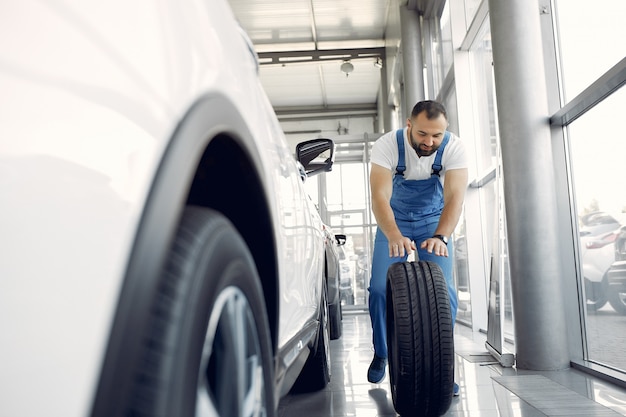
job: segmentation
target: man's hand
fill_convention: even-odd
[[[426,249],[428,253],[433,253],[438,256],[448,257],[448,249],[446,244],[441,240],[439,238],[431,237],[422,242],[420,246],[422,249]]]
[[[401,238],[389,240],[389,257],[403,257],[407,254],[409,254],[417,249],[415,243],[408,238],[403,236],[399,237]]]

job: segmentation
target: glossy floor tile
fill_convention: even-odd
[[[563,371],[545,372],[524,371],[514,368],[505,368],[491,360],[484,347],[485,335],[458,324],[455,330],[455,379],[461,386],[460,396],[453,398],[451,406],[444,416],[455,417],[527,417],[568,416],[601,417],[626,416],[626,390],[620,388],[573,369]],[[279,403],[278,417],[397,417],[391,397],[388,376],[379,384],[370,384],[366,378],[367,369],[373,355],[369,317],[366,313],[344,314],[344,332],[340,339],[331,342],[332,375],[330,384],[322,391],[305,394],[289,394]]]

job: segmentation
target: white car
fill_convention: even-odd
[[[607,272],[615,260],[615,242],[619,234],[620,228],[619,223],[614,230],[602,232],[598,234],[588,234],[580,237],[581,245],[582,270],[584,278],[586,302],[587,308],[593,312],[603,307],[609,299],[609,289],[607,277]]]
[[[309,389],[322,388],[329,380],[328,331],[326,297],[323,281],[324,237],[320,215],[308,205],[296,162],[258,79],[258,61],[251,44],[239,27],[226,1],[52,1],[12,0],[3,3],[0,24],[0,295],[2,341],[0,345],[0,417],[233,416],[275,416],[277,401],[297,382]],[[322,139],[300,151],[324,153],[316,167],[322,172],[332,165],[332,142]],[[306,168],[315,154],[301,157]]]

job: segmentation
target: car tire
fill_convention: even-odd
[[[324,284],[320,308],[319,326],[315,350],[311,353],[306,362],[292,389],[292,393],[301,393],[318,391],[326,387],[329,383],[331,374],[330,353],[330,331],[329,316],[326,289]]]
[[[609,295],[609,303],[618,314],[626,315],[626,293],[615,290],[610,290]]]
[[[446,282],[439,266],[433,262],[419,261],[417,262],[401,262],[390,265],[387,273],[386,310],[387,337],[389,372],[392,398],[395,410],[402,416],[423,417],[437,417],[445,413],[450,406],[453,394],[454,374],[454,349],[452,319]]]
[[[143,353],[135,379],[130,408],[126,415],[156,417],[210,415],[224,417],[275,416],[272,349],[267,313],[259,277],[249,250],[236,229],[225,217],[217,212],[202,207],[186,207],[161,277],[159,288],[152,310],[151,327],[144,338]]]
[[[602,308],[608,302],[608,298],[607,294],[608,290],[608,284],[605,276],[601,282],[593,282],[587,279],[584,280],[585,284],[586,305],[587,311],[596,311]]]

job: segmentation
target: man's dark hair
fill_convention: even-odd
[[[442,114],[447,119],[447,113],[445,107],[440,103],[435,101],[429,100],[425,100],[417,103],[414,107],[411,114],[411,118],[414,119],[419,114],[425,111],[427,119],[431,120],[438,118]]]

